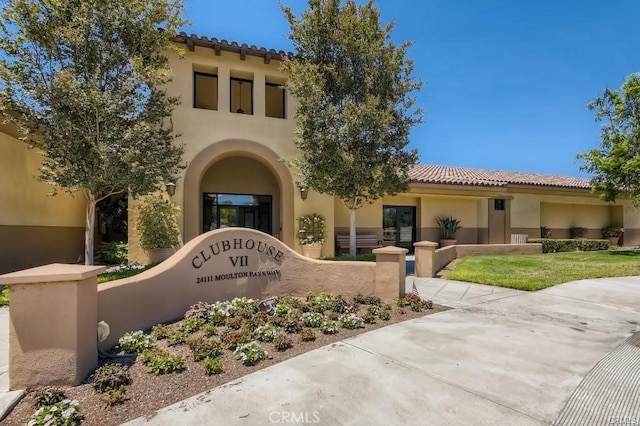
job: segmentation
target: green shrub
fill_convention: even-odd
[[[305,342],[312,341],[316,340],[316,336],[314,330],[308,328],[303,330],[300,334],[300,337],[301,341]]]
[[[36,392],[33,400],[33,404],[34,408],[38,408],[55,404],[61,402],[67,398],[64,392],[61,388],[53,386],[45,386]]]
[[[217,327],[211,324],[207,324],[203,326],[202,330],[205,336],[208,337],[212,337],[217,335],[218,331]]]
[[[115,241],[113,242],[100,242],[98,246],[95,249],[95,257],[94,259],[97,264],[106,264],[110,265],[117,264],[126,264],[128,260],[128,243],[124,242]]]
[[[362,317],[364,323],[369,324],[375,324],[376,320],[376,318],[374,314],[367,312]]]
[[[222,345],[218,342],[211,339],[200,338],[196,339],[190,339],[187,343],[192,352],[192,354],[194,361],[200,361],[206,358],[216,358],[222,355],[223,351]]]
[[[184,344],[186,341],[186,335],[184,332],[180,331],[174,331],[170,333],[169,333],[166,338],[166,342],[168,346],[175,346],[180,344]]]
[[[610,243],[608,240],[596,239],[586,239],[582,240],[566,239],[530,239],[528,243],[538,243],[542,244],[542,249],[543,253],[569,252],[578,251],[591,251],[606,250],[610,248]]]
[[[123,386],[131,385],[131,379],[129,375],[128,369],[126,366],[118,364],[105,364],[97,369],[91,377],[92,385],[95,391],[99,393],[105,393],[109,391],[118,389]]]
[[[180,208],[172,202],[161,198],[161,197],[151,195],[143,198],[139,206],[139,214],[137,222],[137,228],[140,238],[140,245],[143,250],[150,250],[168,248],[172,248],[179,245],[179,232],[178,219],[180,215]]]
[[[320,331],[324,334],[336,334],[338,331],[337,327],[335,322],[331,320],[324,320],[320,327]]]
[[[353,295],[353,303],[356,304],[362,304],[360,305],[366,304],[366,298],[362,293],[358,292]]]
[[[9,304],[9,289],[7,288],[3,288],[0,293],[0,306],[8,306]]]
[[[277,351],[284,351],[292,347],[293,346],[291,338],[285,333],[281,332],[274,337],[273,342],[274,346]]]
[[[205,323],[204,319],[194,316],[190,316],[185,319],[181,322],[180,329],[183,332],[189,334],[195,333],[195,332],[200,330]]]
[[[303,318],[301,312],[297,310],[292,310],[285,318],[282,326],[287,333],[299,333],[304,326]]]
[[[223,344],[226,348],[230,350],[234,350],[238,347],[251,342],[254,338],[253,333],[246,330],[227,330],[221,334],[221,340]]]
[[[380,312],[381,308],[377,305],[376,305],[371,304],[367,305],[367,311],[369,314],[376,315]]]
[[[152,327],[151,332],[151,336],[155,338],[157,340],[161,340],[165,339],[170,335],[172,331],[170,327],[164,324],[157,324]]]
[[[170,374],[170,373],[182,371],[185,367],[184,360],[181,355],[173,354],[163,351],[156,351],[148,360],[146,363],[148,370],[156,375]]]
[[[390,319],[390,311],[388,310],[383,310],[378,313],[378,317],[382,320],[385,321],[389,321]]]
[[[117,389],[109,390],[102,399],[107,406],[111,406],[120,405],[124,404],[126,400],[126,387],[121,387]]]
[[[211,358],[208,357],[203,360],[203,366],[207,375],[222,374],[223,370],[221,359],[219,357]]]
[[[337,295],[331,299],[327,306],[331,311],[341,314],[349,313],[353,311],[353,306],[346,301],[341,295]]]

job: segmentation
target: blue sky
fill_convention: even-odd
[[[632,0],[377,0],[383,22],[396,21],[392,37],[395,42],[412,41],[413,45],[408,54],[415,62],[414,76],[424,82],[423,90],[416,94],[418,106],[425,111],[425,120],[412,131],[411,145],[419,150],[421,163],[456,166],[583,176],[576,154],[599,145],[600,125],[585,105],[600,95],[606,87],[618,89],[629,74],[640,71],[640,1]],[[293,48],[287,37],[289,29],[276,0],[185,0],[188,17],[193,24],[184,30],[189,33],[289,51]],[[305,0],[280,0],[299,14],[308,6]]]

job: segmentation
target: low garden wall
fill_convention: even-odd
[[[517,244],[474,244],[449,246],[437,249],[437,242],[422,241],[414,243],[415,251],[415,275],[418,277],[433,277],[439,271],[456,258],[461,258],[470,256],[491,255],[530,254],[542,254],[542,244],[537,243]]]
[[[204,234],[190,241],[164,263],[135,276],[97,286],[96,277],[105,267],[54,264],[0,276],[0,282],[9,286],[11,299],[10,322],[10,357],[9,376],[11,389],[54,384],[78,384],[97,364],[97,322],[104,321],[110,325],[110,335],[100,346],[105,348],[112,346],[125,332],[148,328],[156,324],[181,319],[190,306],[200,301],[211,303],[241,297],[261,299],[273,296],[303,296],[309,292],[329,292],[350,297],[357,292],[378,296],[385,301],[404,296],[407,249],[392,247],[375,248],[376,262],[320,261],[303,257],[272,236],[254,230],[242,228],[226,228]]]

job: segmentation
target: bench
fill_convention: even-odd
[[[373,234],[356,234],[356,252],[360,249],[373,249],[377,248],[382,247],[382,242],[377,235]],[[349,250],[350,246],[350,235],[346,234],[347,235],[336,235],[336,239],[337,255],[344,249]]]

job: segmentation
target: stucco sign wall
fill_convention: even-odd
[[[98,289],[98,317],[111,325],[111,336],[103,345],[110,346],[126,331],[148,328],[158,323],[172,321],[182,317],[191,305],[200,301],[213,302],[241,297],[260,299],[272,296],[285,295],[303,296],[309,292],[331,292],[349,297],[357,292],[385,296],[384,291],[397,297],[399,278],[390,272],[391,279],[384,278],[380,271],[387,270],[390,262],[342,262],[318,261],[303,257],[272,236],[258,231],[244,228],[226,228],[201,235],[185,244],[177,253],[159,265],[134,277],[100,285]],[[392,259],[398,258],[399,254],[395,253],[390,255]],[[402,267],[404,271],[404,251],[402,251]],[[386,252],[391,248],[378,249]]]

